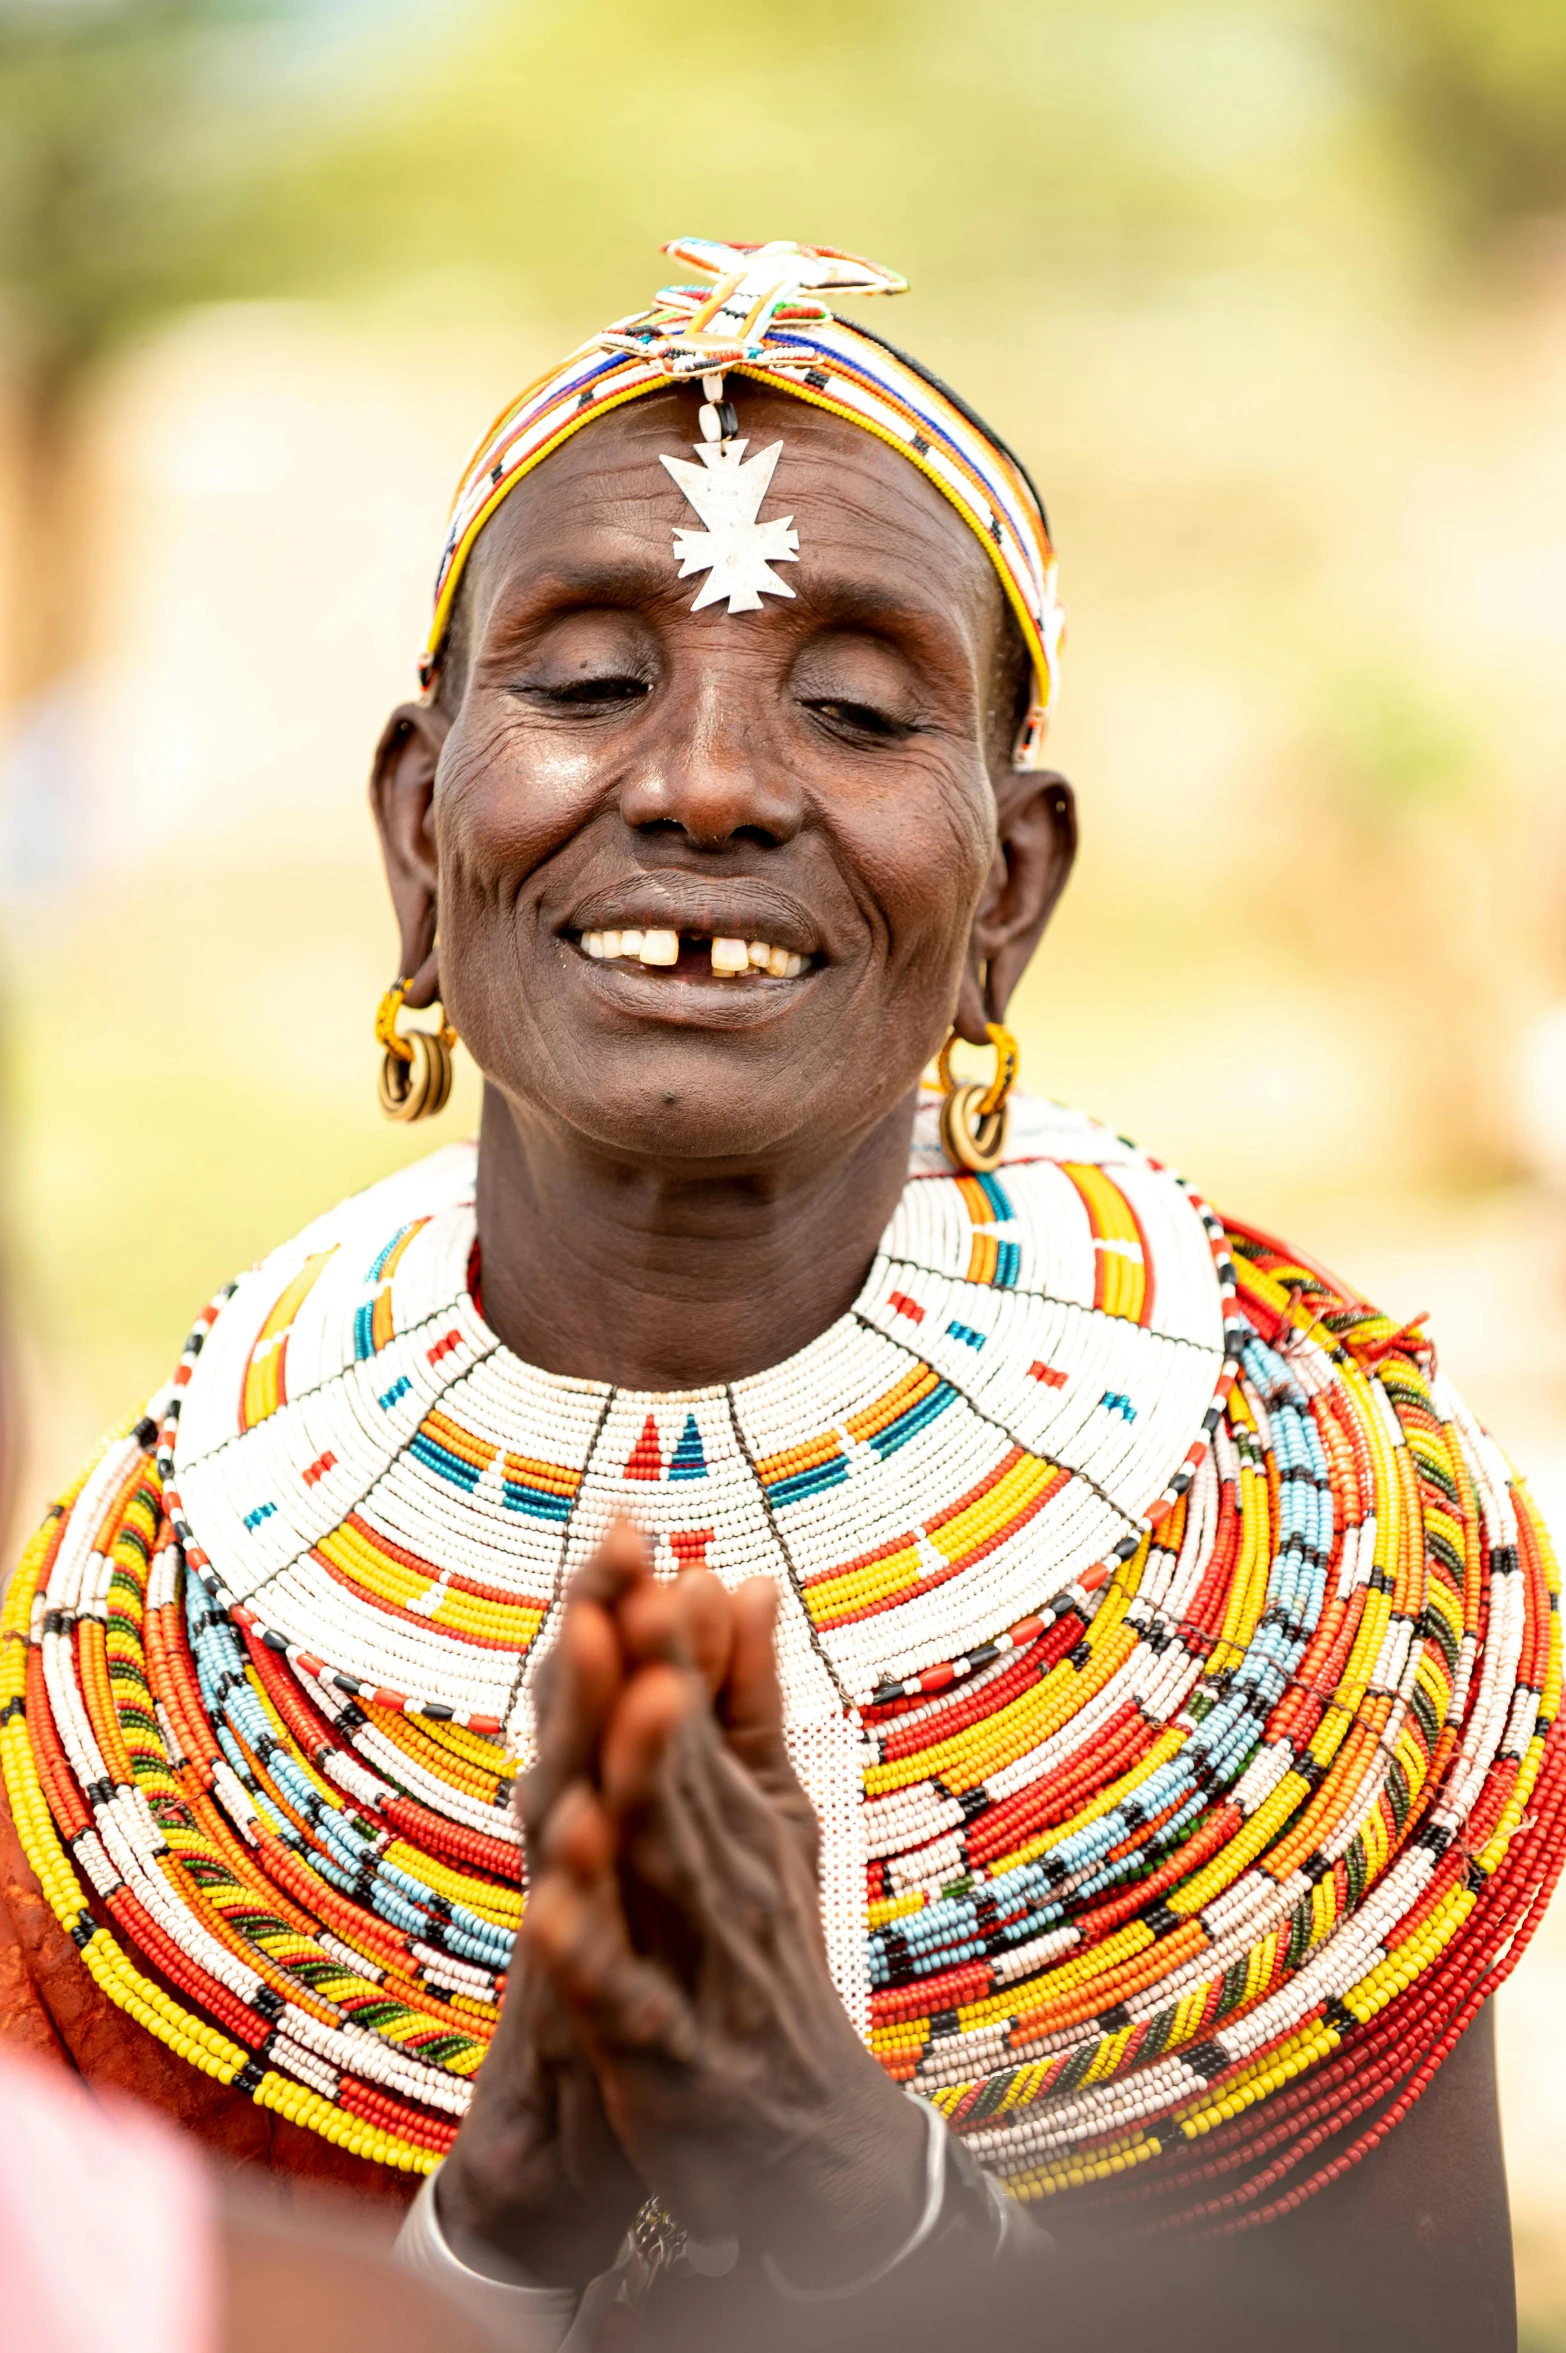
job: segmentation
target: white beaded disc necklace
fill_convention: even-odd
[[[931,1106],[922,1108],[908,1184],[856,1302],[813,1343],[775,1367],[730,1385],[683,1393],[638,1392],[544,1373],[513,1356],[487,1326],[473,1295],[475,1151],[447,1149],[339,1206],[259,1264],[210,1308],[183,1366],[168,1507],[190,1565],[219,1607],[327,1690],[495,1735],[524,1758],[530,1746],[529,1682],[568,1580],[619,1512],[646,1528],[660,1573],[701,1562],[729,1583],[764,1572],[781,1593],[778,1650],[793,1755],[823,1821],[824,1913],[837,1983],[855,2019],[868,2019],[863,1885],[867,1853],[939,1840],[942,1823],[905,1820],[906,1803],[865,1804],[859,1707],[985,1672],[1026,1632],[1084,1600],[1192,1481],[1233,1380],[1225,1339],[1233,1277],[1218,1222],[1177,1177],[1078,1113],[1026,1100],[1014,1108],[1011,1159],[993,1178],[955,1177],[938,1151]]]
[[[1217,1221],[1174,1175],[1077,1113],[1023,1101],[1013,1116],[1013,1158],[994,1178],[957,1178],[943,1164],[923,1112],[909,1182],[856,1302],[812,1344],[773,1368],[727,1386],[675,1393],[633,1391],[541,1372],[511,1355],[485,1323],[472,1294],[474,1150],[449,1148],[340,1205],[257,1265],[211,1308],[183,1374],[169,1508],[214,1595],[310,1661],[325,1680],[373,1700],[499,1732],[510,1727],[566,1580],[619,1512],[647,1528],[661,1572],[701,1561],[728,1582],[770,1573],[783,1595],[780,1652],[787,1695],[813,1716],[828,1698],[837,1713],[988,1644],[1099,1565],[1128,1557],[1166,1503],[1188,1485],[1229,1384],[1224,1326],[1233,1286]]]

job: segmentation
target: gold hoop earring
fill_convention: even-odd
[[[375,1021],[375,1036],[382,1049],[377,1093],[382,1113],[390,1120],[407,1123],[440,1113],[450,1097],[453,1078],[452,1050],[458,1041],[455,1029],[444,1020],[435,1032],[415,1028],[403,1036],[397,1031],[397,1017],[411,981],[407,977],[398,980],[381,998]]]
[[[951,1069],[951,1055],[957,1038],[955,1030],[948,1036],[938,1058],[937,1077],[944,1094],[939,1121],[941,1143],[950,1161],[961,1170],[981,1175],[990,1173],[1002,1162],[1009,1123],[1008,1098],[1019,1068],[1019,1049],[1014,1035],[1000,1024],[986,1024],[988,1038],[996,1053],[996,1070],[991,1085],[956,1082]]]

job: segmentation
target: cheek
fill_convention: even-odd
[[[584,822],[600,795],[598,767],[589,750],[529,730],[507,711],[467,710],[448,739],[437,774],[434,802],[435,841],[441,877],[484,894],[514,897],[530,873]]]
[[[859,843],[859,864],[890,926],[890,966],[899,985],[905,985],[912,971],[936,981],[960,965],[993,856],[996,836],[994,801],[987,775],[979,768],[974,775],[954,778],[948,769],[937,779],[906,779]]]
[[[584,827],[600,796],[595,764],[579,750],[541,739],[499,712],[465,714],[447,741],[437,778],[433,809],[442,997],[448,1014],[486,1072],[509,1069],[532,1025],[530,1005],[538,975],[522,986],[517,957],[531,942],[529,882]]]

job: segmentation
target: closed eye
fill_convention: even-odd
[[[546,685],[536,684],[520,685],[512,689],[515,694],[559,706],[601,706],[640,700],[651,691],[650,681],[629,674],[580,678]]]
[[[844,699],[810,699],[805,706],[812,714],[835,732],[881,741],[896,742],[904,740],[917,731],[915,722],[902,719],[868,704]]]

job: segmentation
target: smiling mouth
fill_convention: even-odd
[[[618,962],[687,979],[714,978],[736,984],[794,980],[814,968],[815,958],[759,939],[751,940],[658,928],[617,930],[588,930],[574,936],[581,954],[596,962]]]

